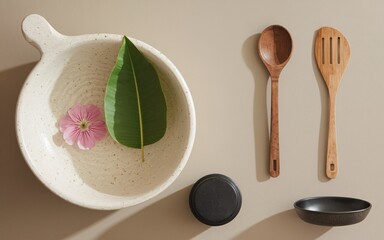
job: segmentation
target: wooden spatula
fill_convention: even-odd
[[[326,172],[327,177],[332,178],[336,178],[338,171],[337,145],[336,142],[336,129],[335,110],[336,94],[342,76],[350,60],[350,48],[347,39],[336,29],[328,27],[323,27],[318,30],[315,43],[315,56],[317,63],[317,65],[326,83],[329,93],[329,127],[327,151]]]

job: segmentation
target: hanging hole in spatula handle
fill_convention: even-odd
[[[326,169],[326,173],[327,177],[331,179],[335,179],[337,177],[338,173],[338,167],[337,156],[328,156],[327,158]],[[328,155],[334,153],[329,153],[328,151]]]
[[[24,18],[22,25],[22,31],[26,40],[38,49],[42,53],[46,52],[49,49],[53,48],[60,39],[65,37],[56,31],[48,22],[45,18],[39,15],[35,14],[31,14]]]

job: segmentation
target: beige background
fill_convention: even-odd
[[[76,0],[0,0],[0,107],[1,111],[0,158],[0,239],[234,239],[238,240],[257,239],[384,239],[383,220],[384,200],[382,167],[384,169],[383,153],[384,113],[382,109],[384,82],[379,72],[383,69],[384,43],[384,2],[379,0],[299,1],[258,0],[240,1],[220,0],[175,1],[124,0],[118,1]],[[64,201],[45,188],[29,170],[19,151],[14,130],[14,117],[17,97],[25,79],[39,58],[39,53],[24,40],[20,28],[21,20],[30,13],[42,14],[59,32],[70,35],[103,32],[125,34],[141,40],[157,48],[170,58],[183,74],[193,94],[197,116],[197,134],[194,148],[188,164],[178,179],[164,193],[141,205],[117,211],[100,211],[85,209]],[[327,181],[324,172],[327,120],[327,91],[316,67],[313,55],[313,43],[316,30],[322,26],[336,27],[348,38],[351,48],[351,62],[342,80],[337,99],[337,124],[340,171],[337,180]],[[266,163],[268,156],[269,85],[267,72],[257,56],[255,47],[260,32],[270,24],[281,24],[290,31],[294,42],[294,54],[281,76],[280,89],[280,121],[281,175],[275,179],[269,178]],[[243,205],[238,217],[228,224],[220,227],[208,227],[197,221],[189,211],[188,196],[192,184],[202,176],[215,172],[225,174],[232,178],[240,188],[243,196]],[[336,195],[362,198],[372,202],[373,208],[366,220],[356,225],[332,228],[312,225],[302,222],[293,211],[293,202],[301,198],[316,195]]]

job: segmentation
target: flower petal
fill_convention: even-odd
[[[86,115],[87,113],[86,117],[88,121],[93,122],[91,121],[96,121],[99,117],[101,114],[101,113],[100,109],[96,106],[92,104],[88,105],[86,105]]]
[[[79,136],[80,132],[79,128],[75,126],[70,126],[66,128],[63,133],[64,140],[70,145],[74,145],[72,144],[77,141]]]
[[[68,114],[75,123],[82,121],[84,119],[86,119],[86,107],[78,104],[78,105],[73,106],[72,108],[68,110]]]
[[[66,115],[60,120],[59,124],[59,128],[60,132],[64,132],[68,127],[73,126],[74,126],[75,123],[73,121],[69,115],[68,114]]]
[[[84,150],[88,150],[94,147],[96,142],[95,138],[93,136],[92,137],[88,131],[84,131],[82,132],[81,132],[78,138],[77,144],[80,149]]]
[[[104,121],[98,120],[93,122],[92,122],[89,127],[89,131],[92,132],[93,137],[97,140],[101,140],[104,136],[105,137],[107,131],[106,126]]]

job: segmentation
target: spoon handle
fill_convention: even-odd
[[[328,139],[327,152],[326,169],[326,173],[327,177],[333,179],[337,177],[338,171],[337,150],[336,129],[336,111],[335,107],[336,101],[336,92],[331,90],[329,93],[330,98],[329,99],[329,126]]]
[[[270,176],[275,177],[279,176],[280,172],[280,167],[279,144],[279,128],[278,105],[278,78],[276,78],[272,77],[271,88],[272,86],[271,93],[271,122],[270,145]]]

